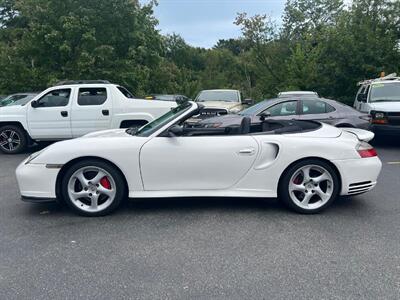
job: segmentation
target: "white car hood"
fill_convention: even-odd
[[[116,137],[114,138],[121,137],[131,137],[133,136],[127,133],[126,132],[127,129],[110,129],[112,130],[107,130],[94,132],[87,134],[80,138],[111,138]]]
[[[385,112],[400,112],[400,102],[391,102],[387,101],[389,102],[382,102],[374,103],[370,103],[371,110],[373,110]]]

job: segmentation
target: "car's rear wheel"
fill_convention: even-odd
[[[70,167],[66,172],[61,183],[62,194],[65,201],[72,210],[77,213],[84,216],[103,216],[111,213],[118,208],[124,198],[125,190],[125,183],[119,170],[109,163],[99,160],[89,160],[79,162]]]
[[[286,171],[281,180],[279,188],[279,197],[287,207],[297,212],[307,214],[317,213],[327,208],[338,196],[340,183],[337,173],[331,165],[321,160],[313,159],[301,161],[293,165]]]
[[[26,149],[27,145],[27,138],[26,134],[23,129],[18,126],[12,125],[7,125],[0,128],[0,149],[3,153],[10,154],[16,154],[20,153]]]

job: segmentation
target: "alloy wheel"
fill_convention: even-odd
[[[94,167],[84,167],[79,169],[69,178],[68,187],[68,195],[73,205],[75,205],[80,210],[91,213],[100,212],[108,208],[113,202],[116,196],[116,184],[112,176],[105,170],[99,167],[92,166]]]
[[[334,189],[334,181],[332,175],[323,167],[316,165],[306,165],[295,171],[289,182],[289,195],[294,203],[301,208],[308,210],[312,210],[317,209],[323,206],[331,199]]]
[[[21,138],[17,132],[11,129],[5,129],[7,130],[3,130],[0,134],[0,146],[4,151],[8,152],[12,152],[14,151],[20,146],[21,142]]]

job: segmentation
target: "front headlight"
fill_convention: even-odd
[[[382,112],[376,112],[374,115],[374,116],[376,119],[380,119],[385,118],[385,114]]]
[[[28,159],[26,160],[25,164],[29,164],[30,163],[42,153],[45,149],[43,149],[30,155]]]

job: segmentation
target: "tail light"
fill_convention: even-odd
[[[374,157],[378,156],[377,151],[369,144],[365,142],[361,142],[357,145],[356,149],[361,158],[367,158]]]
[[[383,112],[371,111],[371,123],[374,124],[387,124],[388,122],[386,114]]]

